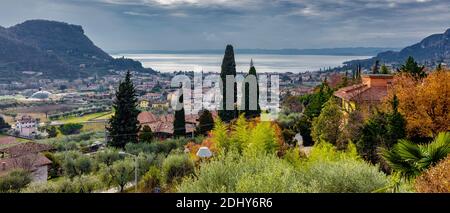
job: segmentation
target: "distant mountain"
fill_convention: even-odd
[[[377,59],[382,63],[387,63],[396,66],[403,64],[408,57],[411,56],[415,58],[415,60],[422,64],[430,66],[434,66],[440,63],[445,63],[450,64],[450,28],[441,34],[434,34],[427,37],[420,42],[402,49],[398,52],[394,51],[390,51],[382,52],[370,59],[349,61],[344,63],[347,67],[353,67],[360,63],[364,68],[369,68]]]
[[[237,54],[264,54],[287,55],[328,55],[351,56],[374,56],[379,53],[384,51],[399,50],[395,48],[364,47],[354,47],[352,48],[334,48],[312,49],[236,49],[235,52]],[[121,54],[125,53],[138,54],[223,54],[225,50],[221,49],[201,49],[199,50],[138,50],[116,51],[111,52],[111,54]]]
[[[106,74],[110,69],[119,70],[131,69],[135,71],[150,72],[154,70],[143,68],[140,62],[134,61],[130,59],[115,59],[98,47],[84,34],[84,30],[80,26],[59,22],[43,20],[31,20],[8,28],[0,27],[0,73],[2,78],[9,77],[19,77],[25,72],[42,72],[43,76],[51,78],[72,78],[90,76],[97,74]]]

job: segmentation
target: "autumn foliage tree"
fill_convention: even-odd
[[[440,132],[450,131],[450,74],[449,70],[433,71],[428,76],[421,80],[417,81],[414,76],[404,73],[394,76],[393,88],[387,98],[390,101],[395,94],[398,98],[399,103],[398,107],[398,111],[403,115],[406,120],[406,127],[407,135],[411,140],[420,142],[422,138],[431,138],[435,136]]]
[[[432,193],[450,193],[450,155],[446,159],[441,161],[433,167],[429,168],[426,172],[422,173],[415,181],[414,186],[417,192]]]

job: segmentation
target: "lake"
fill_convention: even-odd
[[[257,54],[235,54],[236,66],[238,72],[247,72],[249,69],[250,60],[253,59],[256,70],[261,73],[264,72],[288,72],[299,73],[309,71],[317,71],[321,69],[326,69],[330,67],[335,67],[343,65],[343,62],[356,59],[364,59],[372,57],[370,56],[340,56],[318,55],[279,55]],[[124,53],[122,54],[116,54],[112,57],[122,57],[122,56],[140,61],[144,67],[150,68],[162,72],[187,71],[220,72],[223,54],[128,54]]]

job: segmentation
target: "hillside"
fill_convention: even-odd
[[[80,26],[59,22],[43,20],[31,20],[8,28],[0,27],[0,74],[4,78],[21,76],[26,71],[42,72],[42,76],[53,78],[70,78],[90,76],[96,74],[106,74],[110,69],[119,70],[130,69],[135,71],[150,72],[154,70],[143,68],[140,62],[131,60],[115,59],[98,47],[84,34],[84,30]]]
[[[357,60],[346,62],[345,63],[347,67],[352,67],[360,64],[364,67],[369,68],[374,62],[374,61],[378,60],[382,63],[386,63],[396,65],[404,63],[407,57],[412,56],[421,64],[425,64],[430,66],[434,66],[439,63],[450,63],[450,28],[441,34],[434,34],[427,37],[418,43],[404,48],[398,52],[394,51],[388,51],[379,53],[378,55],[370,59],[362,60]]]

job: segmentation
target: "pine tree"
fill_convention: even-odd
[[[234,119],[237,118],[237,109],[236,105],[237,99],[237,85],[238,84],[234,83],[234,91],[233,98],[232,102],[234,106],[234,109],[227,109],[226,104],[227,100],[226,96],[227,92],[226,90],[227,86],[226,77],[231,75],[231,76],[235,77],[236,75],[236,66],[235,62],[233,46],[231,45],[227,45],[221,67],[221,71],[220,75],[221,79],[221,86],[222,100],[221,104],[222,108],[223,109],[219,110],[219,115],[223,122],[229,122]],[[227,82],[230,83],[232,82]]]
[[[423,66],[419,66],[412,56],[409,56],[406,61],[404,65],[402,65],[399,71],[400,72],[408,73],[412,76],[417,80],[419,80],[427,76],[424,70],[426,68]]]
[[[243,89],[243,99],[242,103],[245,106],[244,111],[246,117],[249,118],[259,117],[261,113],[261,109],[259,103],[259,89],[258,80],[255,67],[254,68],[253,60],[251,60],[250,64],[250,68],[249,72],[247,76],[254,76],[256,80],[256,97],[251,96],[250,95],[250,83],[248,82],[244,82]],[[250,100],[254,99],[256,98],[256,111],[255,109],[251,109],[250,104]]]
[[[115,147],[122,148],[128,143],[138,143],[138,133],[140,129],[139,122],[137,118],[139,111],[137,108],[137,103],[136,92],[133,84],[131,80],[131,75],[129,71],[128,71],[125,77],[125,80],[120,82],[119,88],[116,92],[115,99],[113,104],[113,108],[115,113],[109,121],[109,126],[106,128],[109,132],[111,140],[110,145]]]
[[[199,123],[195,130],[196,134],[206,135],[206,134],[214,128],[214,120],[209,110],[205,109],[201,114],[199,118]]]
[[[388,68],[384,63],[381,67],[381,74],[389,74],[390,73]]]
[[[145,125],[142,130],[142,131],[139,135],[139,141],[142,142],[150,143],[151,142],[153,138],[153,134],[151,128],[149,126]]]
[[[184,136],[186,135],[186,129],[185,124],[186,126],[185,118],[185,114],[183,98],[183,94],[181,94],[179,98],[179,106],[176,108],[179,109],[175,111],[175,117],[173,125],[174,132],[173,134],[175,137]]]
[[[403,115],[398,112],[398,108],[399,100],[395,94],[390,103],[392,108],[390,112],[386,112],[378,111],[375,114],[371,115],[367,122],[364,125],[361,131],[361,137],[357,144],[358,151],[363,158],[374,163],[379,163],[380,158],[379,154],[379,148],[382,147],[390,149],[400,139],[404,139],[406,136],[406,121],[403,116]]]

